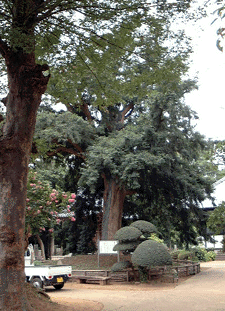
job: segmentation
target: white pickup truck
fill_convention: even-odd
[[[57,289],[61,289],[64,285],[64,284],[72,275],[72,267],[70,266],[60,265],[52,266],[48,265],[44,266],[34,266],[33,260],[34,256],[33,247],[30,245],[25,253],[25,269],[26,281],[32,283],[35,287],[39,288],[43,288],[45,286],[54,286],[56,290]]]

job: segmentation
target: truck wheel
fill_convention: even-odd
[[[64,283],[61,284],[53,285],[55,289],[59,290],[59,289],[63,288],[64,284]]]
[[[43,288],[43,283],[40,278],[33,278],[31,282],[32,285],[37,288]]]

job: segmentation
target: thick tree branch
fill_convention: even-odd
[[[67,103],[65,104],[69,112],[74,113],[74,108],[81,109],[81,111],[82,111],[84,115],[90,123],[93,121],[93,117],[92,117],[89,109],[88,104],[83,102],[82,104],[79,104],[75,106],[71,105],[73,104]]]
[[[132,101],[131,103],[130,103],[127,105],[125,107],[122,112],[121,121],[123,124],[125,119],[125,118],[129,117],[128,116],[129,115],[133,112],[134,104]],[[126,114],[129,112],[129,114],[127,115]]]
[[[81,104],[81,109],[83,113],[84,113],[86,117],[89,122],[92,122],[93,118],[92,117],[89,109],[88,104],[83,102],[82,106]]]
[[[9,47],[5,41],[0,37],[0,52],[2,56],[6,59],[7,56],[9,52]]]
[[[137,191],[133,190],[125,190],[125,195],[132,195],[137,193]]]
[[[63,152],[74,155],[85,160],[85,156],[79,152],[76,152],[73,148],[69,148],[62,146],[57,147],[54,151],[51,151],[47,152],[48,157],[49,156],[53,156]]]
[[[77,144],[73,143],[71,139],[68,139],[68,142],[76,149],[82,154],[83,154],[83,151],[81,147]]]
[[[51,151],[48,151],[47,154],[48,156],[52,156],[57,154],[58,153],[65,152],[71,154],[73,154],[83,159],[85,159],[85,157],[82,148],[77,144],[73,143],[71,139],[69,139],[67,140],[69,144],[71,144],[75,149],[67,147],[64,146],[59,143],[57,139],[54,139],[52,142],[57,145],[56,149]]]

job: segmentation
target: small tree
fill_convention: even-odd
[[[207,222],[207,227],[215,234],[223,234],[223,242],[222,240],[223,246],[223,252],[225,252],[225,202],[223,201],[219,206],[215,208],[215,210],[211,213]]]
[[[42,254],[42,258],[45,259],[44,243],[43,243],[40,235],[43,233],[48,231],[48,233],[53,244],[54,238],[54,227],[60,224],[61,220],[58,216],[58,214],[66,209],[69,214],[71,211],[71,205],[74,204],[76,196],[74,193],[64,192],[60,190],[52,189],[48,183],[40,180],[40,176],[38,176],[37,172],[30,170],[29,175],[27,186],[26,213],[25,223],[26,237],[27,244],[26,242],[25,249],[28,244],[28,237],[35,236],[40,246]],[[75,222],[75,218],[71,215],[70,220]],[[52,253],[51,251],[50,256],[51,258]]]
[[[134,222],[129,226],[119,229],[116,233],[114,237],[115,240],[119,240],[119,243],[115,245],[113,250],[117,251],[121,251],[125,254],[129,254],[132,253],[131,261],[126,261],[117,263],[112,266],[112,271],[120,271],[130,267],[134,270],[134,266],[138,267],[141,281],[147,281],[148,273],[151,266],[172,265],[172,259],[169,253],[166,248],[161,242],[155,241],[156,237],[156,233],[159,234],[158,229],[151,223],[143,220],[139,220]],[[153,239],[151,239],[152,237],[153,234]]]

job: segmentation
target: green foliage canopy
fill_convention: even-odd
[[[219,206],[215,208],[213,212],[210,213],[207,223],[208,228],[215,234],[224,234],[225,232],[225,202],[222,202]]]

